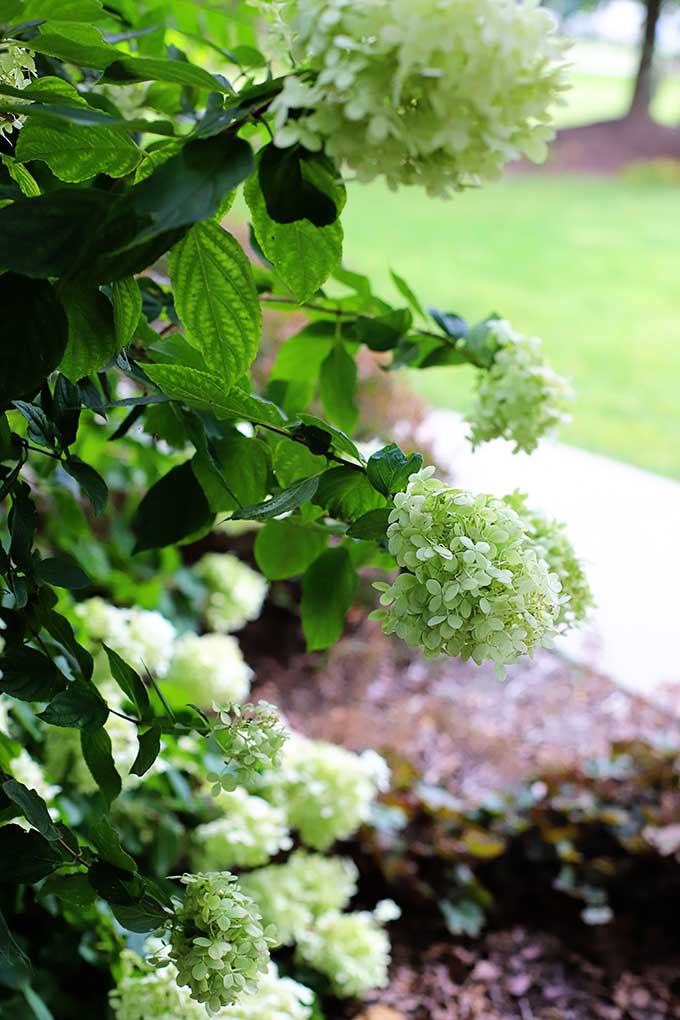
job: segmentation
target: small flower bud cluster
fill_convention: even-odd
[[[204,612],[205,619],[212,630],[221,633],[229,633],[242,629],[247,622],[255,620],[260,614],[268,588],[266,581],[260,574],[231,554],[208,553],[198,563],[194,569],[195,574],[206,586],[208,591]]]
[[[264,864],[281,850],[288,850],[292,845],[284,811],[261,798],[238,788],[232,792],[220,794],[216,804],[224,813],[224,817],[199,826],[193,831],[192,866],[199,871],[221,871],[233,867],[244,868],[255,867]]]
[[[519,515],[505,502],[496,498],[448,488],[432,476],[435,468],[428,467],[410,476],[406,491],[396,494],[387,533],[390,551],[403,571],[392,585],[380,584],[382,609],[371,616],[382,620],[385,633],[395,633],[410,645],[422,647],[427,657],[444,654],[482,662],[490,659],[501,669],[554,636],[561,603],[559,578],[551,572],[527,538]]]
[[[516,333],[506,320],[495,320],[488,323],[489,339],[497,348],[491,367],[479,373],[475,405],[467,418],[471,428],[470,439],[473,447],[500,437],[515,443],[514,453],[521,451],[530,453],[536,448],[540,439],[551,434],[561,425],[569,422],[568,409],[573,399],[573,392],[570,384],[547,365],[543,357],[541,339]]]
[[[363,182],[383,174],[390,186],[421,184],[430,194],[445,195],[481,180],[497,178],[506,163],[523,155],[540,162],[546,155],[546,142],[553,137],[549,109],[563,89],[564,45],[555,34],[555,19],[534,0],[363,0],[289,0],[272,5],[274,18],[289,38],[295,60],[316,73],[314,78],[289,76],[271,108],[275,116],[275,143],[283,148],[298,143],[313,151],[323,149],[339,163],[346,162]]]
[[[223,790],[227,792],[234,790],[237,786],[258,787],[263,773],[273,770],[277,770],[282,760],[282,750],[288,737],[288,732],[281,723],[276,708],[264,700],[257,704],[233,705],[227,708],[212,707],[219,713],[219,724],[213,729],[213,735],[225,759],[225,769],[220,773],[210,773],[207,778],[212,785],[212,792],[215,797]]]
[[[136,608],[119,608],[109,604],[99,597],[94,597],[76,605],[76,613],[90,642],[103,642],[119,654],[123,659],[140,672],[147,670],[156,677],[164,677],[168,670],[176,634],[174,626],[160,613]]]
[[[310,739],[294,733],[286,745],[280,772],[271,777],[271,787],[262,794],[284,806],[291,828],[298,830],[302,841],[313,849],[325,850],[335,841],[349,837],[368,818],[371,806],[380,790],[388,788],[389,771],[383,759],[373,751],[356,754],[334,744]]]
[[[313,928],[304,933],[297,944],[296,959],[327,976],[336,995],[341,998],[359,997],[374,989],[386,987],[388,980],[388,968],[390,960],[390,944],[388,936],[375,916],[368,912],[341,913],[334,911],[323,916]]]
[[[35,63],[33,53],[11,41],[2,41],[0,45],[0,84],[21,90],[30,84],[32,78],[36,73]],[[0,139],[15,127],[21,127],[22,119],[13,115],[6,115],[0,114]],[[26,100],[15,98],[13,102],[21,103]]]
[[[526,497],[517,491],[504,499],[519,513],[524,528],[538,555],[546,561],[551,572],[555,573],[560,580],[563,599],[556,621],[560,632],[566,631],[585,619],[594,602],[582,561],[578,558],[572,545],[565,533],[565,526],[562,522],[548,518],[539,512],[530,509],[526,504]]]
[[[356,866],[350,859],[326,856],[299,850],[292,853],[285,863],[270,865],[242,876],[240,880],[243,891],[253,899],[262,913],[263,922],[274,930],[278,944],[291,945],[307,931],[315,927],[316,920],[330,911],[343,911],[356,891],[358,874]]]
[[[209,874],[183,875],[182,882],[187,886],[183,905],[176,913],[171,932],[169,955],[177,970],[177,981],[180,986],[187,986],[193,999],[204,1004],[209,1012],[214,1014],[235,1002],[241,994],[255,992],[259,976],[267,971],[269,960],[269,947],[273,942],[271,935],[263,929],[260,915],[252,900],[241,892],[236,877],[226,872]]]
[[[249,693],[252,670],[245,662],[236,638],[225,634],[206,634],[201,636],[189,633],[182,636],[174,643],[172,658],[163,691],[171,701],[196,704],[200,706],[209,706],[214,702],[225,704],[243,701]]]

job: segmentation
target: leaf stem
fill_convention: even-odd
[[[311,446],[303,437],[292,434],[284,429],[264,422],[257,422],[258,427],[261,427],[299,443],[314,452]],[[361,465],[347,460],[329,451],[322,454],[326,459],[333,461],[341,465],[364,473],[366,469]]]

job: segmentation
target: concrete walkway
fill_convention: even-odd
[[[544,442],[532,456],[512,454],[512,446],[501,439],[481,447],[473,454],[465,437],[466,427],[458,415],[445,411],[434,411],[426,418],[420,433],[441,466],[447,469],[461,487],[501,495],[518,488],[530,496],[531,505],[567,523],[569,536],[586,566],[597,604],[589,627],[559,640],[561,649],[571,657],[597,668],[627,689],[652,698],[662,685],[680,683],[680,484],[613,460],[567,446]]]

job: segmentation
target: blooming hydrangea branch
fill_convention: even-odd
[[[214,704],[213,708],[218,714],[219,722],[213,727],[213,735],[225,760],[225,769],[220,773],[210,773],[207,778],[212,785],[213,796],[217,796],[222,791],[232,791],[238,786],[250,787],[259,785],[263,773],[278,769],[282,759],[282,750],[289,734],[281,723],[276,708],[262,699],[257,705],[250,704],[221,708]]]
[[[525,336],[513,330],[507,320],[490,320],[487,324],[490,340],[497,348],[490,368],[479,373],[475,403],[467,419],[471,427],[470,440],[473,446],[501,437],[515,443],[515,452],[531,453],[536,447],[539,440],[570,420],[568,409],[573,399],[573,392],[569,383],[553,371],[545,362],[542,352],[542,341],[538,338]]]
[[[314,73],[303,77],[289,76],[271,108],[275,116],[275,143],[283,148],[298,143],[313,151],[323,149],[339,163],[346,162],[363,182],[384,174],[389,185],[422,184],[433,195],[444,195],[485,179],[496,179],[507,161],[525,156],[537,161],[544,159],[552,134],[549,110],[564,88],[564,44],[555,33],[555,19],[535,0],[346,0],[285,0],[263,7],[271,12],[296,61]]]
[[[402,570],[393,585],[380,584],[382,607],[371,616],[381,620],[386,633],[395,633],[412,646],[421,646],[428,657],[442,654],[495,662],[500,670],[549,640],[555,633],[562,600],[560,581],[527,538],[521,518],[513,508],[500,499],[449,488],[432,476],[435,468],[429,467],[411,475],[406,490],[396,495],[388,529],[389,548]]]
[[[27,87],[36,73],[33,53],[11,41],[2,41],[0,45],[0,84],[9,86],[21,90]],[[14,128],[22,125],[22,119],[13,114],[0,114],[0,139]],[[12,102],[23,103],[24,99],[16,98]]]

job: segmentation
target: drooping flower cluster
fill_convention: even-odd
[[[373,751],[355,754],[337,745],[293,734],[285,746],[281,768],[272,777],[271,787],[264,789],[263,795],[284,806],[291,828],[297,829],[303,842],[312,848],[324,850],[337,840],[349,837],[368,817],[371,806],[379,791],[387,788],[389,781],[389,770],[383,759]]]
[[[169,956],[177,969],[177,984],[189,987],[192,998],[205,1005],[209,1013],[218,1013],[220,1009],[235,1002],[241,994],[256,991],[258,976],[266,972],[269,961],[269,947],[273,942],[271,935],[263,929],[259,913],[253,901],[241,892],[236,877],[227,872],[207,874],[184,875],[182,881],[186,886],[184,902],[176,913],[171,932]]]
[[[296,950],[296,958],[327,976],[336,995],[343,997],[361,996],[371,990],[386,987],[388,980],[388,968],[390,960],[390,941],[380,922],[374,914],[365,911],[346,913],[332,911],[321,917],[315,926],[300,937]]]
[[[303,80],[290,75],[271,108],[275,115],[275,143],[283,148],[299,142],[312,152],[322,148],[339,163],[346,162],[363,182],[384,174],[389,185],[420,184],[431,194],[443,195],[484,179],[497,178],[506,162],[524,156],[540,162],[546,155],[546,142],[552,138],[549,109],[563,89],[564,44],[555,33],[555,19],[534,0],[331,0],[285,0],[272,6],[297,62],[316,72]]]
[[[263,922],[274,930],[278,944],[291,945],[307,931],[315,927],[316,920],[330,911],[342,911],[356,892],[358,873],[357,868],[350,859],[338,857],[325,857],[320,854],[297,850],[282,864],[273,864],[242,876],[240,880],[243,891],[255,901],[262,915]]]
[[[288,850],[292,845],[284,811],[257,796],[249,794],[240,787],[231,792],[220,794],[217,803],[224,812],[224,817],[199,826],[193,832],[192,865],[197,871],[220,871],[234,867],[242,868],[255,867],[264,864],[281,850]]]
[[[516,491],[504,499],[519,513],[524,528],[538,555],[546,561],[550,570],[559,577],[563,599],[556,621],[559,631],[565,631],[583,620],[594,604],[593,596],[587,579],[582,561],[578,558],[572,545],[565,533],[565,525],[557,520],[548,518],[540,512],[530,509],[526,503],[526,496]]]
[[[169,700],[209,707],[213,702],[224,704],[243,701],[249,693],[252,670],[245,662],[236,638],[225,634],[206,634],[201,636],[189,633],[181,636],[174,644],[171,662],[163,689]]]
[[[160,613],[136,608],[118,608],[98,597],[94,597],[78,604],[75,610],[90,642],[103,642],[114,650],[128,663],[141,672],[147,670],[157,677],[165,676],[170,664],[176,633],[174,626]]]
[[[267,593],[267,583],[260,574],[231,554],[208,553],[198,563],[194,569],[195,574],[203,581],[208,590],[204,611],[205,618],[211,629],[219,633],[230,633],[240,629],[248,622],[258,618]]]
[[[532,453],[540,439],[551,434],[560,426],[570,420],[568,410],[574,395],[570,384],[547,365],[543,356],[541,339],[518,334],[505,319],[488,322],[489,339],[497,348],[491,368],[479,373],[475,403],[467,419],[471,427],[470,440],[473,447],[500,437],[515,443],[514,452]]]
[[[30,84],[32,78],[37,73],[33,53],[11,41],[0,42],[0,84],[9,86],[21,90]],[[0,139],[13,128],[21,126],[22,119],[13,114],[0,114]],[[25,100],[17,98],[11,101],[21,103]]]
[[[262,700],[256,705],[248,704],[241,706],[235,705],[217,710],[219,706],[212,706],[219,712],[219,724],[215,727],[213,734],[225,761],[225,768],[221,773],[208,773],[207,780],[212,784],[214,797],[223,790],[229,792],[239,786],[250,787],[259,786],[262,775],[270,770],[277,770],[282,761],[282,750],[288,738],[288,732],[281,723],[276,707]]]
[[[493,660],[501,670],[554,636],[562,599],[559,578],[550,570],[526,536],[521,519],[513,508],[498,498],[449,488],[433,477],[434,468],[428,467],[410,476],[406,491],[396,494],[388,528],[389,548],[402,570],[393,585],[380,584],[382,609],[371,615],[382,620],[385,633],[395,633],[411,646],[421,646],[428,657],[444,654],[476,661]]]

